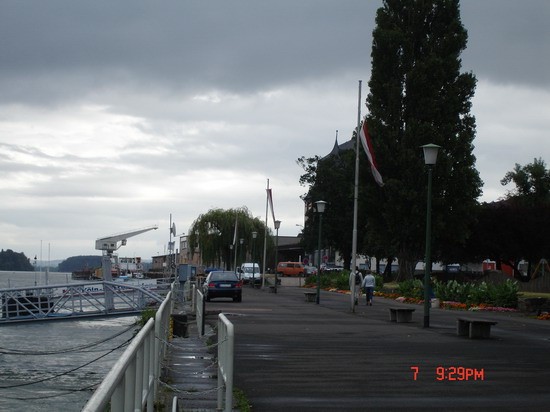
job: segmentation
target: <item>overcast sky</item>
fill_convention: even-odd
[[[333,148],[336,129],[341,143],[349,139],[356,124],[358,80],[363,80],[363,100],[366,95],[371,65],[370,55],[376,10],[382,1],[324,0],[112,1],[0,0],[0,247],[40,258],[41,243],[43,259],[61,259],[74,255],[101,254],[94,249],[95,239],[158,224],[159,229],[129,239],[118,255],[149,257],[167,252],[170,213],[179,234],[187,232],[194,219],[211,209],[247,207],[253,215],[265,220],[265,190],[268,178],[273,192],[276,218],[282,221],[279,235],[297,235],[303,222],[303,203],[299,197],[308,190],[297,182],[303,171],[295,162],[301,156],[325,155]],[[499,180],[518,163],[524,165],[539,157],[550,163],[550,28],[550,3],[546,0],[462,0],[462,21],[469,34],[468,48],[463,54],[463,71],[472,71],[479,80],[472,110],[477,120],[475,155],[484,186],[481,201],[495,201],[507,192]]]

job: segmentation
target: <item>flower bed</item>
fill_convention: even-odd
[[[517,312],[517,310],[512,308],[497,307],[486,304],[480,303],[482,304],[471,305],[464,303],[453,301],[441,301],[439,307],[443,309],[454,310],[486,311],[499,312]],[[374,295],[376,296],[395,300],[402,303],[417,304],[423,304],[425,300],[412,297],[399,296],[401,295],[394,293],[375,292]]]
[[[441,301],[439,307],[443,309],[452,310],[486,311],[493,312],[517,312],[517,309],[505,307],[494,306],[484,303],[471,304],[454,301]],[[375,291],[374,296],[395,300],[404,303],[423,305],[424,300],[417,297],[402,296],[398,293],[394,293],[379,291]],[[333,287],[329,288],[322,288],[325,290],[338,293],[346,294],[350,294],[350,291]],[[537,319],[546,320],[550,320],[550,314],[546,312],[537,317]],[[311,284],[302,286],[308,288],[316,288],[315,284]]]

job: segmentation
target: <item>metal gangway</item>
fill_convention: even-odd
[[[7,323],[73,318],[92,317],[114,315],[124,315],[138,313],[148,307],[157,307],[162,301],[169,288],[169,283],[164,292],[163,285],[144,285],[113,281],[91,281],[89,282],[35,286],[18,288],[0,289],[0,325]]]

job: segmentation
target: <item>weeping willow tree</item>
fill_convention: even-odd
[[[247,259],[260,262],[263,257],[263,240],[265,236],[266,226],[258,217],[254,218],[246,207],[226,210],[218,208],[210,210],[206,213],[199,216],[193,223],[189,231],[188,242],[191,254],[200,253],[202,263],[208,266],[224,267],[229,270],[235,260],[238,264]],[[273,250],[272,232],[267,228],[267,251]],[[257,237],[253,240],[253,232],[257,232]],[[239,243],[242,238],[244,243]],[[234,253],[237,253],[236,260]],[[268,256],[273,255],[269,252]]]

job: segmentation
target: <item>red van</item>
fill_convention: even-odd
[[[300,262],[279,262],[277,269],[277,274],[280,276],[303,276],[305,273],[305,269],[304,265]]]

